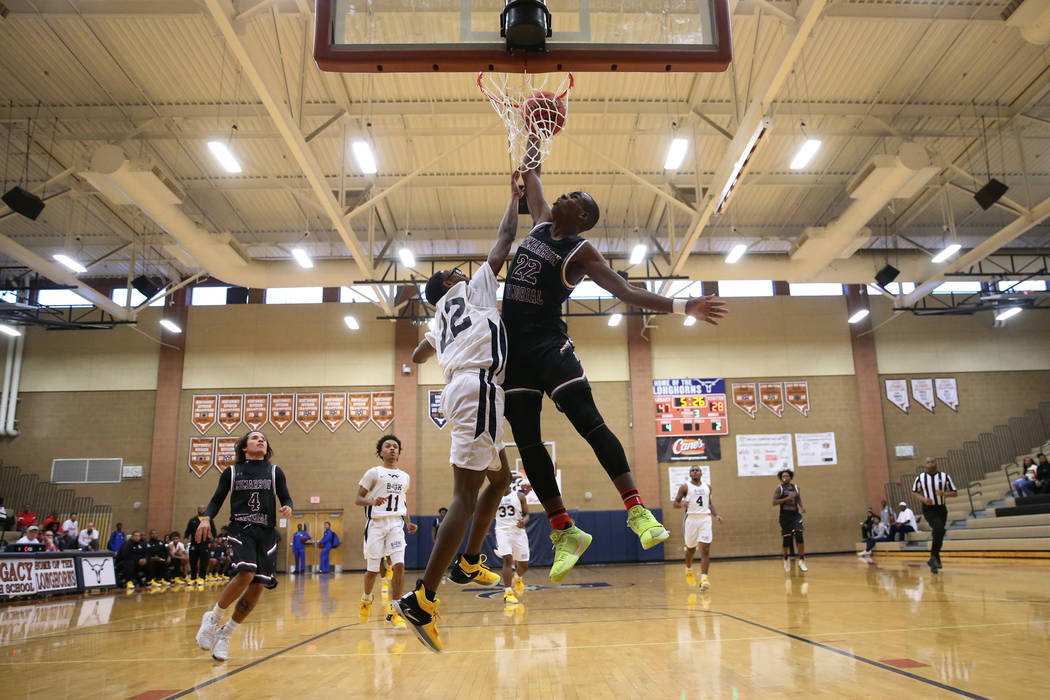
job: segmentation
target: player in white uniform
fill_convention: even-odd
[[[529,520],[529,513],[525,495],[521,492],[513,490],[509,484],[497,508],[495,520],[496,555],[503,558],[502,580],[505,588],[504,601],[508,604],[516,604],[524,591],[523,577],[528,567],[530,556],[529,543],[525,528]]]
[[[415,590],[394,603],[424,644],[436,652],[443,648],[436,626],[436,591],[447,566],[450,580],[461,584],[470,581],[491,585],[499,581],[499,575],[485,567],[481,547],[511,476],[503,447],[504,400],[502,382],[507,353],[507,337],[497,305],[497,273],[501,270],[517,231],[517,207],[521,194],[517,172],[511,177],[511,196],[498,231],[498,237],[486,260],[469,281],[458,269],[437,271],[426,283],[426,300],[436,308],[437,328],[428,331],[413,353],[413,361],[421,364],[436,354],[446,382],[442,395],[442,410],[451,428],[450,464],[453,468],[453,497],[438,532],[427,567]],[[472,514],[474,518],[466,549],[452,561],[466,531]],[[487,479],[488,485],[478,494]]]
[[[359,608],[359,618],[362,623],[369,621],[372,599],[372,591],[380,570],[380,561],[389,555],[393,574],[390,584],[395,598],[401,595],[403,583],[406,526],[409,534],[415,533],[419,527],[410,521],[407,505],[407,495],[410,484],[409,473],[397,468],[402,443],[395,435],[385,435],[377,441],[376,451],[384,463],[368,469],[361,478],[355,504],[365,506],[367,520],[364,535],[364,557],[366,561],[366,572],[364,578],[364,592]],[[386,619],[396,628],[405,628],[404,619],[389,608]]]
[[[698,543],[701,551],[701,569],[700,590],[707,590],[711,587],[708,577],[710,545],[712,541],[712,516],[721,524],[724,520],[717,513],[711,500],[711,489],[709,485],[702,482],[702,472],[700,466],[692,466],[689,473],[691,479],[679,487],[674,503],[675,508],[687,508],[684,525],[686,577],[687,583],[691,586],[695,586],[697,582],[692,567],[693,560]]]

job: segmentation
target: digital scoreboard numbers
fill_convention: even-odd
[[[681,437],[728,434],[728,424],[727,405],[724,379],[671,379],[667,380],[654,380],[653,385],[657,437]]]

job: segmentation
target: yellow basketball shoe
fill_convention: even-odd
[[[409,624],[419,640],[432,651],[442,652],[443,646],[437,627],[438,613],[436,600],[430,601],[426,596],[424,587],[421,581],[417,584],[416,590],[406,595],[392,604],[399,613],[398,617]]]
[[[503,595],[503,599],[506,605],[516,605],[520,602],[516,596],[511,588],[507,588]]]
[[[711,586],[710,581],[707,574],[701,574],[700,584],[699,587],[701,591],[708,591]]]
[[[523,579],[519,576],[515,575],[513,579],[512,586],[515,593],[519,598],[524,595],[525,589]]]
[[[643,549],[647,550],[667,540],[670,534],[648,509],[640,505],[636,505],[629,510],[627,523],[630,528],[638,536]]]
[[[557,583],[563,580],[592,542],[592,537],[574,524],[563,530],[553,530],[550,535],[554,550],[554,560],[549,576],[551,581]]]
[[[485,554],[480,554],[476,563],[472,564],[466,561],[465,556],[461,552],[452,563],[449,569],[448,578],[458,584],[465,584],[469,582],[474,582],[482,585],[489,586],[498,583],[501,579],[500,575],[484,566],[487,558]]]
[[[691,587],[695,587],[697,584],[697,580],[695,574],[691,568],[686,570],[686,580],[687,584]]]
[[[371,597],[365,598],[363,597],[360,602],[359,607],[359,620],[362,624],[368,622],[370,618],[370,614],[372,603],[373,602]]]

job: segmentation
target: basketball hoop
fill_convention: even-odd
[[[519,163],[518,170],[523,172],[537,168],[550,153],[552,138],[565,126],[568,106],[568,95],[574,84],[573,73],[566,73],[559,80],[556,74],[542,74],[538,75],[479,72],[477,82],[479,88],[488,99],[508,129],[508,151],[513,162]]]

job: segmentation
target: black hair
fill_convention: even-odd
[[[582,193],[587,196],[585,201],[589,202],[588,209],[590,215],[581,231],[587,231],[594,227],[598,222],[600,218],[600,208],[594,199],[588,193]]]
[[[446,507],[442,507],[438,509],[438,510],[439,515],[442,511],[445,511],[447,514],[448,509]]]
[[[431,275],[425,286],[424,295],[429,304],[436,306],[438,301],[444,296],[448,289],[444,284],[448,278],[452,271],[450,270],[440,270]]]
[[[389,440],[394,441],[398,445],[399,453],[402,451],[402,444],[399,438],[395,435],[391,434],[387,434],[379,438],[376,444],[376,452],[377,456],[381,454],[382,447],[385,442]]]
[[[793,470],[785,468],[777,472],[778,479],[782,479],[782,475],[785,473],[789,474],[792,478],[793,479],[794,474]]]
[[[236,460],[236,464],[244,464],[247,460],[245,450],[249,436],[253,433],[259,433],[266,439],[267,447],[263,460],[264,462],[269,463],[274,453],[272,447],[269,442],[268,437],[261,431],[257,431],[253,430],[248,432],[239,439],[235,446]]]

